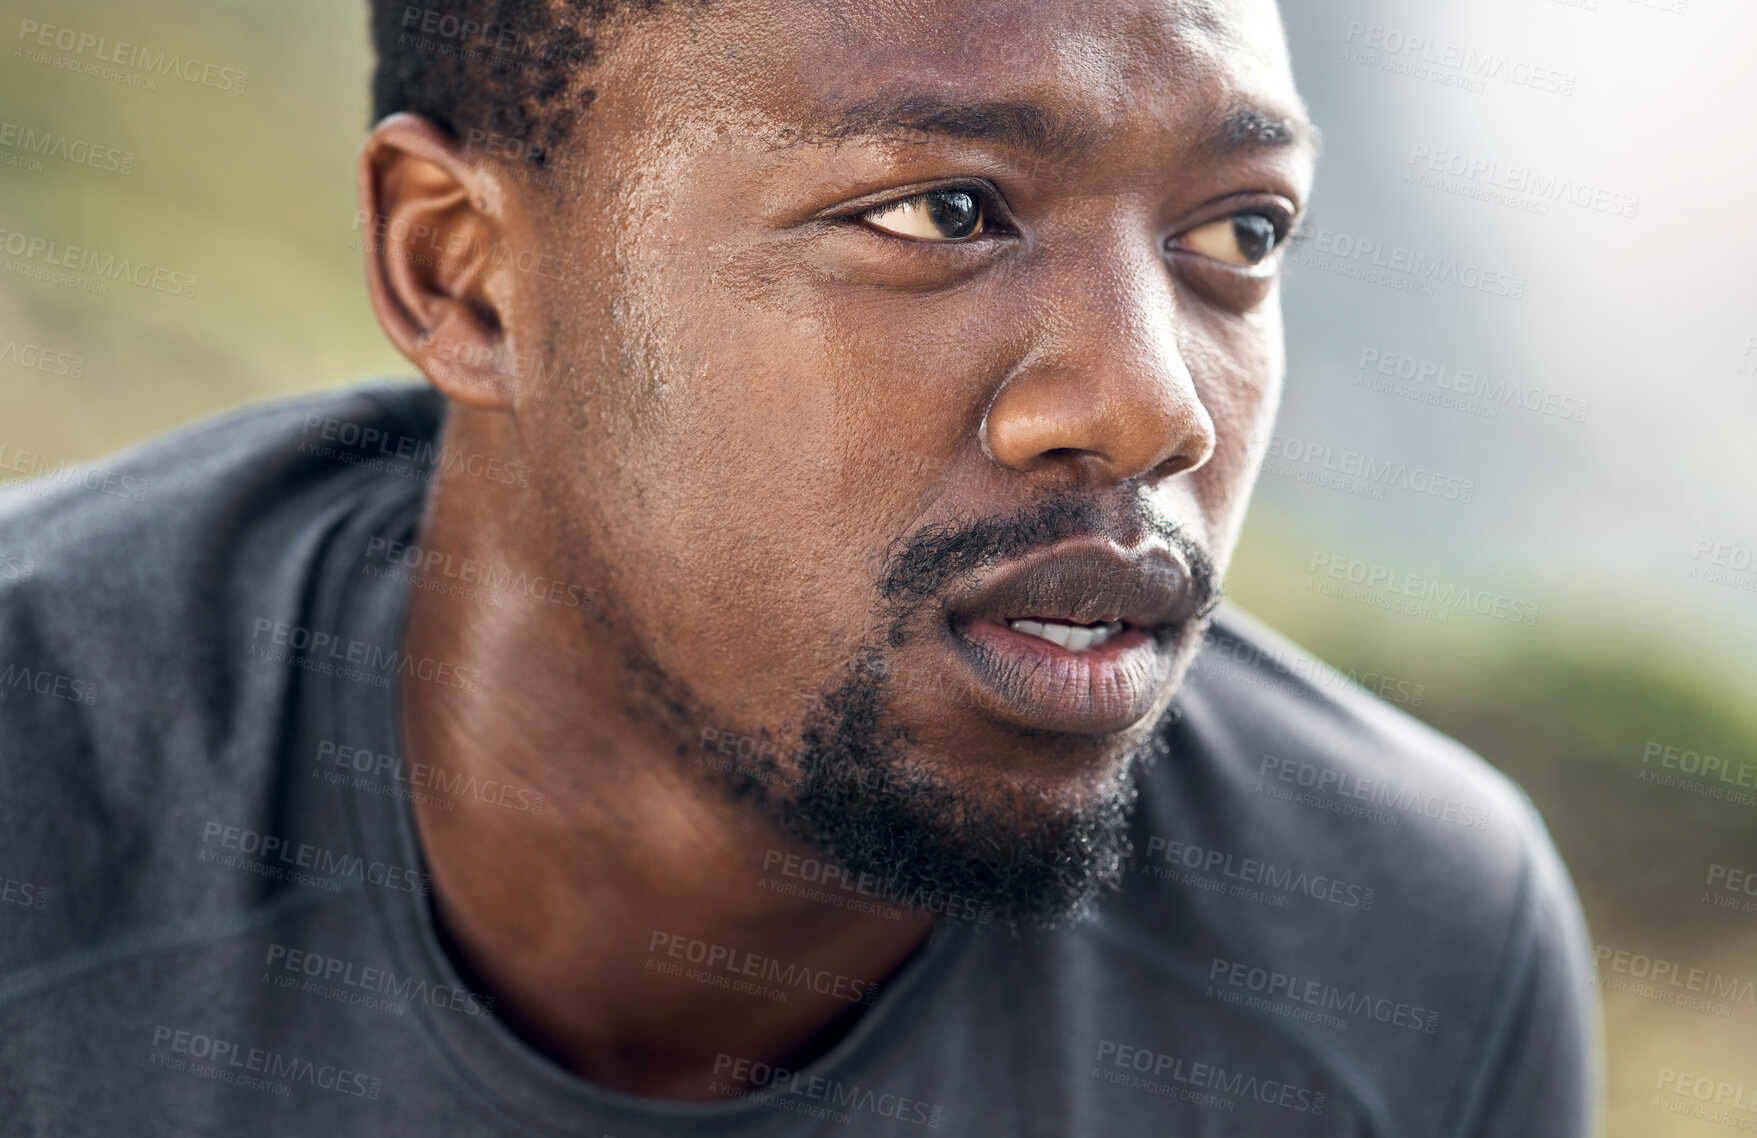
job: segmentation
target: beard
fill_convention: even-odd
[[[732,787],[761,808],[775,825],[815,847],[850,880],[859,880],[879,898],[908,909],[960,923],[1051,928],[1088,917],[1102,892],[1119,886],[1130,849],[1129,821],[1137,796],[1137,777],[1166,747],[1157,726],[1125,758],[1118,771],[1090,787],[1077,806],[1045,802],[1015,788],[960,786],[935,775],[911,748],[905,733],[886,723],[886,678],[870,652],[856,662],[844,684],[824,698],[805,728],[797,754],[798,776],[786,794],[775,794],[773,780]]]
[[[1138,775],[1167,751],[1163,728],[1169,709],[1074,803],[1033,795],[1017,786],[961,784],[940,776],[890,712],[891,652],[907,643],[916,617],[951,583],[1056,540],[1107,529],[1094,499],[1058,496],[1012,516],[921,531],[889,558],[879,580],[878,636],[861,646],[836,687],[820,696],[804,721],[787,765],[765,755],[708,770],[726,793],[763,814],[774,827],[816,848],[825,859],[885,902],[957,923],[1049,929],[1089,917],[1102,893],[1119,887],[1130,850],[1129,823],[1138,794]],[[1183,636],[1199,639],[1220,596],[1211,560],[1174,523],[1140,506],[1130,518],[1123,541],[1147,532],[1179,549],[1190,567],[1197,612]],[[655,660],[632,661],[674,719],[713,722],[676,677],[661,673]]]

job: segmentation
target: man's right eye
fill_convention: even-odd
[[[869,225],[896,236],[936,243],[958,242],[980,235],[985,231],[987,218],[982,204],[974,194],[961,189],[941,189],[930,191],[868,211],[858,216]]]

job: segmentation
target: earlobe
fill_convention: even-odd
[[[358,225],[369,296],[381,326],[391,341],[448,399],[493,410],[511,407],[514,395],[512,370],[501,365],[510,353],[505,339],[511,290],[498,281],[495,252],[503,240],[502,195],[491,171],[471,163],[452,139],[430,121],[415,115],[397,113],[380,122],[363,145],[357,168]]]

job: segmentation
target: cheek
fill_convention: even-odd
[[[922,328],[919,304],[889,306],[831,286],[791,304],[754,304],[742,293],[705,290],[656,324],[667,351],[651,358],[664,410],[647,410],[632,453],[607,472],[623,505],[613,524],[621,561],[650,567],[633,586],[645,600],[649,631],[691,655],[681,666],[730,692],[780,684],[813,690],[846,665],[858,645],[876,632],[877,580],[884,557],[984,464],[978,437],[985,396],[1005,363],[1006,345],[972,337],[973,317],[954,306]]]
[[[825,458],[834,466],[838,495],[861,503],[867,515],[899,535],[984,465],[980,442],[981,416],[1010,359],[1005,345],[971,331],[994,325],[993,312],[984,319],[955,304],[924,316],[920,302],[870,301],[842,297],[832,325],[843,330],[828,348],[827,370],[821,379],[834,390],[838,416],[835,440]]]
[[[1210,461],[1193,475],[1192,485],[1209,528],[1212,551],[1223,566],[1236,540],[1279,404],[1285,363],[1279,306],[1272,300],[1248,315],[1192,317],[1180,331],[1179,344],[1199,395],[1214,424],[1217,445]]]
[[[822,329],[836,326],[812,312],[766,310],[710,291],[675,293],[675,302],[644,315],[648,342],[666,345],[662,354],[635,346],[634,376],[603,400],[611,404],[564,488],[580,512],[573,519],[600,572],[611,576],[632,630],[660,662],[726,711],[776,725],[789,714],[793,693],[816,692],[843,668],[872,627],[877,563],[903,525],[899,520],[908,449],[890,450],[878,440],[907,436],[910,417],[886,414],[884,393],[893,385],[882,358],[828,338]]]

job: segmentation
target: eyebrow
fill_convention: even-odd
[[[829,143],[853,139],[880,140],[915,135],[972,141],[1007,147],[1052,160],[1072,160],[1092,153],[1103,139],[1096,128],[1036,103],[1012,100],[960,101],[923,93],[906,93],[820,110],[794,138],[808,142]],[[1236,105],[1211,122],[1196,150],[1206,157],[1221,158],[1248,151],[1272,151],[1316,146],[1316,128],[1302,116],[1287,116],[1256,105]]]
[[[1002,100],[955,101],[928,94],[907,94],[900,96],[877,98],[821,112],[805,132],[810,141],[838,142],[853,139],[884,139],[906,135],[924,135],[1000,145],[1048,158],[1072,158],[1088,152],[1098,145],[1097,131],[1031,102]]]
[[[1282,115],[1252,106],[1236,106],[1224,114],[1216,128],[1211,131],[1201,147],[1204,152],[1222,156],[1249,150],[1275,150],[1297,148],[1317,149],[1318,129],[1304,117]]]

